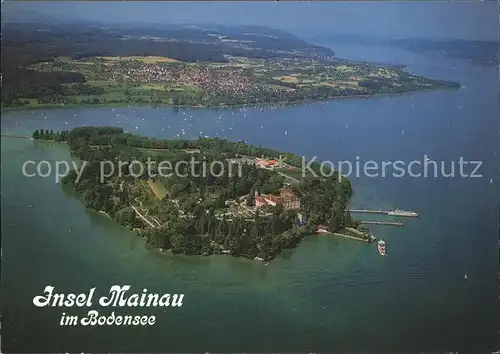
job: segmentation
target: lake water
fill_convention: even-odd
[[[187,352],[381,350],[439,350],[492,349],[498,340],[498,227],[498,157],[495,153],[498,136],[497,69],[448,58],[431,57],[386,47],[332,44],[338,56],[351,59],[404,64],[414,73],[462,83],[459,90],[423,92],[390,97],[339,100],[281,108],[248,108],[245,113],[239,109],[107,108],[62,109],[10,112],[2,115],[2,133],[30,135],[35,129],[65,129],[85,125],[118,125],[134,133],[157,137],[172,138],[186,130],[184,137],[218,136],[262,145],[324,160],[376,161],[423,160],[425,154],[435,161],[455,161],[483,161],[479,171],[483,178],[350,177],[356,193],[351,206],[386,209],[399,208],[420,212],[420,218],[405,220],[405,228],[372,227],[373,232],[388,243],[388,257],[379,257],[375,246],[329,236],[309,236],[294,250],[285,252],[267,266],[255,262],[223,256],[205,257],[170,256],[150,248],[138,237],[97,212],[87,211],[74,194],[48,178],[22,176],[21,167],[25,160],[70,160],[69,150],[61,144],[9,138],[1,138],[3,269],[2,277],[2,319],[4,350],[8,352]],[[59,292],[78,293],[97,287],[96,295],[104,295],[113,284],[130,284],[135,292],[185,293],[184,305],[180,308],[156,309],[96,308],[102,313],[156,314],[154,327],[59,327],[61,313],[84,315],[89,309],[34,308],[31,300],[50,284]]]

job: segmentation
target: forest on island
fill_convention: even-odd
[[[226,154],[236,156],[243,152],[249,156],[253,153],[281,154],[277,151],[250,145],[243,142],[229,142],[221,139],[175,140],[157,140],[126,134],[120,127],[82,127],[67,131],[56,132],[44,130],[34,132],[33,138],[66,142],[69,146],[74,157],[87,163],[77,183],[75,170],[63,179],[65,185],[72,185],[83,197],[87,207],[105,212],[122,225],[135,228],[139,234],[156,247],[170,250],[175,253],[208,255],[222,253],[254,259],[271,260],[283,250],[297,246],[302,238],[313,233],[319,224],[326,225],[333,233],[347,226],[359,226],[345,209],[354,192],[347,178],[339,178],[336,173],[327,178],[305,178],[290,187],[301,200],[300,210],[285,210],[281,205],[258,208],[253,218],[228,216],[223,212],[227,210],[226,202],[244,196],[252,196],[255,192],[275,194],[283,187],[283,177],[271,170],[259,168],[252,164],[244,164],[241,173],[230,175],[228,164],[221,168],[223,173],[204,175],[187,167],[182,172],[185,176],[174,175],[167,178],[159,177],[155,179],[166,187],[166,196],[160,200],[148,198],[143,190],[137,187],[140,183],[151,179],[147,173],[138,176],[122,166],[121,174],[116,173],[103,182],[100,177],[101,161],[113,161],[118,172],[120,162],[126,161],[154,159],[159,160],[167,158],[173,163],[193,158],[193,153],[187,153],[184,149],[199,149],[194,158],[208,162],[218,160],[230,164]],[[148,216],[158,224],[154,228],[146,224],[137,214],[132,205],[141,206]],[[143,146],[161,146],[165,155],[151,155]],[[300,223],[299,212],[306,221]],[[251,207],[253,202],[249,197],[248,203]]]

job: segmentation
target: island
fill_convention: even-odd
[[[304,162],[299,156],[249,144],[243,141],[234,142],[216,138],[199,138],[195,140],[161,140],[129,134],[117,127],[79,127],[68,131],[37,130],[33,134],[33,139],[63,142],[69,146],[72,156],[81,161],[80,173],[73,169],[63,180],[63,188],[75,188],[81,196],[87,207],[106,214],[120,224],[132,229],[158,249],[188,255],[226,254],[267,262],[276,257],[282,250],[295,247],[304,237],[316,233],[338,234],[368,242],[375,238],[352,217],[346,207],[353,194],[350,181],[334,172],[320,174],[320,164],[315,161],[306,174],[302,169]],[[170,174],[160,170],[164,161],[169,162]],[[209,172],[204,172],[205,166],[210,166]]]
[[[403,67],[350,61],[337,58],[331,49],[306,42],[286,32],[255,26],[228,27],[224,26],[175,26],[171,25],[140,27],[102,27],[87,23],[71,24],[60,23],[46,24],[23,24],[7,23],[2,31],[4,56],[2,67],[2,108],[25,108],[100,105],[110,106],[131,105],[214,107],[287,104],[340,98],[363,97],[385,94],[395,94],[424,90],[459,87],[458,83],[437,80],[410,74]]]

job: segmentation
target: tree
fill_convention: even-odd
[[[246,205],[249,206],[254,206],[255,204],[255,198],[254,194],[250,194],[248,198],[246,200]]]

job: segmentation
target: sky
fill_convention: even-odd
[[[230,25],[262,25],[290,31],[296,35],[323,32],[330,32],[387,38],[400,37],[480,39],[497,41],[499,32],[498,1],[476,1],[467,2],[429,1],[398,2],[394,1],[376,2],[350,2],[298,1],[292,2],[282,1],[248,2],[210,1],[188,2],[148,2],[144,1],[130,2],[81,1],[75,2],[40,2],[12,1],[3,3],[3,18],[7,20],[20,17],[26,12],[36,13],[46,18],[51,16],[86,19],[107,23],[120,22],[162,23],[214,23]]]

